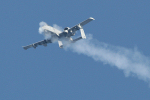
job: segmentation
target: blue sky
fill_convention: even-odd
[[[0,100],[51,100],[100,100],[150,100],[150,92],[149,83],[142,80],[135,76],[126,77],[123,71],[108,63],[106,64],[101,61],[95,61],[92,57],[67,50],[67,51],[59,48],[57,43],[48,45],[47,47],[40,46],[36,49],[24,50],[21,46],[27,45],[44,39],[44,37],[38,33],[39,23],[43,20],[50,25],[56,24],[63,28],[66,27],[71,27],[90,17],[94,17],[95,21],[91,22],[84,27],[86,34],[92,34],[94,39],[112,46],[118,47],[123,47],[129,50],[137,48],[141,55],[149,59],[150,55],[150,48],[149,44],[150,40],[150,15],[149,11],[150,7],[150,0],[138,0],[134,1],[128,0],[88,0],[43,0],[22,1],[14,0],[4,0],[0,2],[0,36],[1,34],[0,44]],[[78,36],[80,35],[78,31]]]

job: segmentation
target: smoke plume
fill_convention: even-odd
[[[53,27],[58,30],[62,32],[63,30],[64,29],[56,24],[53,24]]]
[[[39,33],[44,35],[45,39],[47,39],[51,38],[51,34],[50,36],[49,32],[47,32],[41,28],[44,26],[45,26],[49,25],[47,23],[42,21],[42,22],[39,23]]]
[[[43,26],[48,26],[48,24],[47,23],[42,21],[42,22],[39,23],[39,33],[44,35],[45,39],[50,39],[51,37],[51,33],[47,31],[42,29]],[[53,28],[54,28],[62,32],[63,30],[64,29],[55,24],[53,24]],[[48,27],[46,28],[48,28],[52,27],[50,26]]]
[[[88,35],[87,38],[89,39],[79,41],[74,44],[72,44],[65,49],[69,49],[79,54],[83,54],[87,56],[91,57],[96,61],[100,61],[104,63],[104,64],[108,64],[112,66],[114,66],[119,69],[123,71],[126,77],[131,76],[133,76],[145,81],[149,83],[150,83],[150,60],[149,58],[145,56],[136,49],[138,48],[131,49],[123,48],[125,47],[114,46],[104,43],[98,41],[92,38],[92,35]]]
[[[87,39],[77,41],[76,43],[73,43],[65,47],[65,50],[70,50],[79,54],[81,54],[85,55],[89,57],[92,57],[95,61],[99,61],[105,64],[109,64],[110,66],[114,66],[119,69],[123,71],[126,77],[133,76],[138,78],[139,79],[149,83],[150,85],[150,58],[148,57],[147,57],[138,51],[137,48],[131,49],[126,48],[117,46],[115,46],[101,42],[95,39],[93,39],[91,34],[90,33],[87,37]],[[55,26],[54,27],[59,30],[62,31],[62,28],[55,24]],[[44,24],[43,22],[42,26]]]

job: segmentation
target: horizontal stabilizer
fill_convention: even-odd
[[[81,37],[78,38],[73,40],[73,42],[75,42],[83,38]]]

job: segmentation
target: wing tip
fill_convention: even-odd
[[[94,20],[96,20],[92,17],[88,18]]]
[[[22,46],[24,50],[26,50],[28,49],[24,46]]]

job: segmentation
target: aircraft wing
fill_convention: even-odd
[[[76,31],[80,29],[79,24],[81,27],[94,20],[95,20],[95,19],[91,17],[86,20],[80,23],[69,29],[69,31],[75,32]]]
[[[31,47],[35,48],[39,45],[47,46],[47,43],[52,43],[52,41],[50,40],[43,40],[38,42],[25,46],[22,47],[26,50],[29,48],[33,48]]]

